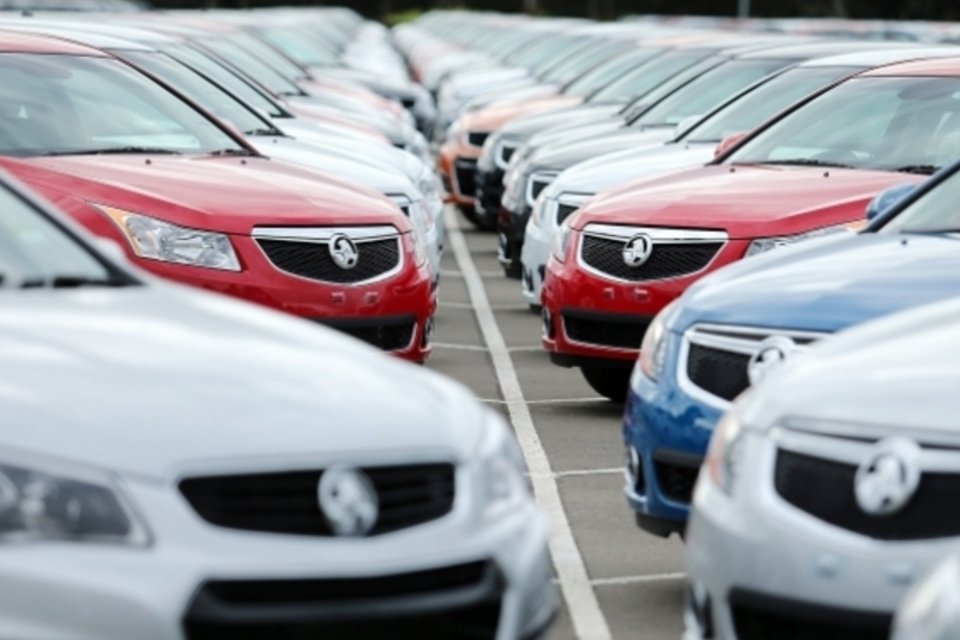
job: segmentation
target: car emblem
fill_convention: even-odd
[[[345,537],[359,537],[368,534],[376,524],[379,514],[379,499],[371,478],[360,469],[347,466],[334,466],[324,471],[318,485],[318,501],[320,509],[335,535]]]
[[[634,268],[639,267],[645,263],[651,255],[653,250],[653,242],[649,235],[641,233],[634,236],[625,243],[622,253],[623,262],[629,267]]]
[[[894,437],[880,441],[869,455],[858,467],[854,480],[854,491],[857,503],[864,513],[875,516],[890,515],[902,509],[911,499],[918,489],[922,475],[920,462],[921,452],[920,447],[913,441],[903,437]]]
[[[332,236],[329,241],[328,247],[330,255],[334,262],[342,269],[352,269],[357,265],[359,254],[358,250],[354,242],[345,234],[339,233]]]
[[[762,381],[771,371],[783,363],[797,348],[796,342],[785,336],[771,336],[761,342],[756,352],[751,356],[747,368],[748,379],[751,385],[755,385]]]

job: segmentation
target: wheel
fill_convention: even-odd
[[[504,274],[507,278],[519,280],[522,279],[522,263],[518,260],[511,260],[509,263],[501,263]]]
[[[542,312],[542,305],[532,303],[528,305],[529,310],[533,315],[540,316]]]
[[[624,403],[628,394],[631,369],[624,367],[581,366],[581,372],[591,388],[601,395],[615,402]]]

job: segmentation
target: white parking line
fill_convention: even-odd
[[[624,585],[686,580],[686,574],[682,572],[669,573],[605,578],[594,579],[590,582],[594,586]]]
[[[534,492],[549,521],[551,531],[549,545],[560,584],[577,638],[583,640],[611,640],[612,636],[588,576],[585,564],[575,541],[550,464],[539,438],[509,353],[486,294],[481,277],[476,268],[459,225],[458,219],[448,207],[445,212],[450,244],[468,291],[481,332],[488,347],[501,391],[530,471]]]
[[[554,476],[558,478],[565,477],[576,477],[596,475],[622,475],[625,470],[621,467],[615,467],[613,468],[583,469],[577,470],[568,470],[555,472]]]
[[[601,404],[611,404],[610,400],[608,399],[597,396],[593,396],[589,397],[570,398],[548,399],[528,400],[527,405],[568,404],[598,403]]]
[[[485,352],[489,350],[485,347],[477,345],[471,345],[435,342],[432,346],[436,349],[443,349],[467,351]]]

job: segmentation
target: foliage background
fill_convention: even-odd
[[[768,17],[812,16],[839,16],[868,19],[897,19],[960,20],[960,2],[952,0],[751,0],[750,15]],[[537,12],[549,15],[586,16],[604,19],[611,19],[628,14],[672,14],[735,15],[737,8],[737,0],[536,0]],[[436,7],[467,7],[472,9],[517,12],[524,9],[524,0],[334,0],[331,4],[350,6],[369,17],[384,18],[389,14],[421,9],[425,10]],[[310,1],[286,0],[282,2],[267,0],[152,0],[157,8],[244,7],[275,5],[291,5],[314,6],[321,3]]]

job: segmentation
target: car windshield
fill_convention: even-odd
[[[960,155],[960,79],[949,77],[860,77],[845,82],[784,117],[747,142],[727,159],[727,163],[826,166],[929,174]]]
[[[662,55],[639,65],[592,96],[591,101],[597,103],[625,103],[632,99],[645,94],[684,69],[693,65],[709,56],[710,52],[699,50],[680,50]]]
[[[126,51],[119,52],[121,57],[141,67],[175,88],[191,100],[201,105],[222,120],[228,122],[238,130],[246,134],[252,134],[273,129],[269,123],[257,115],[215,84],[165,54],[154,52]]]
[[[317,66],[337,66],[339,62],[335,54],[317,43],[315,39],[310,38],[287,27],[279,28],[263,28],[258,33],[282,54],[247,34],[243,34],[242,39],[235,37],[234,41],[246,47],[255,55],[289,77],[296,78],[305,76],[304,70],[299,68],[296,63],[306,67]],[[288,55],[289,60],[283,58]]]
[[[7,188],[0,186],[0,294],[5,290],[49,286],[78,286],[90,284],[116,285],[124,283],[128,278],[120,278],[88,249],[47,217]]]
[[[960,233],[960,172],[955,171],[951,176],[921,196],[882,227],[879,233]]]
[[[261,61],[258,57],[252,55],[241,46],[223,39],[213,38],[207,38],[202,41],[202,46],[223,59],[234,68],[252,79],[275,94],[288,96],[304,94],[295,82]]]
[[[162,50],[169,55],[213,81],[234,95],[246,104],[272,117],[281,117],[285,116],[283,109],[263,92],[248,81],[206,53],[187,45],[177,44],[163,45]]]
[[[728,98],[760,79],[795,61],[784,59],[750,59],[728,61],[702,74],[674,92],[645,112],[635,123],[640,126],[653,126],[676,125],[689,116],[704,115]]]
[[[616,52],[623,49],[623,44],[615,42],[605,45],[592,40],[585,40],[576,49],[572,48],[572,55],[568,55],[562,63],[553,67],[545,74],[544,79],[548,82],[564,85],[579,77],[600,63],[610,58]]]
[[[790,69],[763,83],[736,100],[723,107],[687,133],[684,139],[696,143],[718,143],[730,135],[749,131],[795,102],[821,88],[856,71],[856,68],[837,66],[828,67],[802,67]]]
[[[199,112],[142,74],[117,60],[97,57],[11,53],[0,56],[0,154],[17,156],[135,152],[204,153],[242,151],[243,147]]]
[[[617,56],[599,65],[565,87],[564,93],[572,95],[581,95],[588,96],[587,102],[594,102],[593,96],[596,92],[617,79],[635,67],[646,62],[663,51],[652,49],[634,49],[625,54]]]

